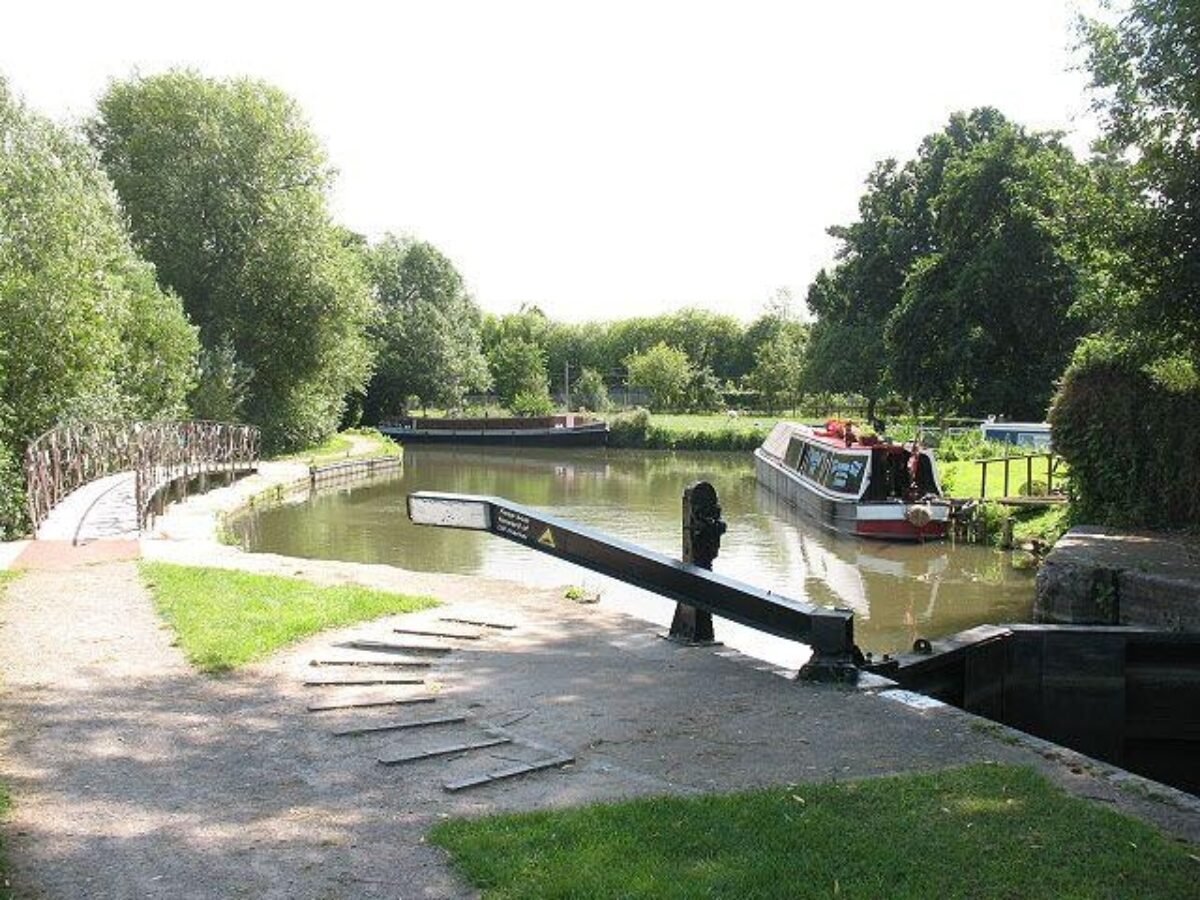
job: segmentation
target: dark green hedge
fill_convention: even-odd
[[[1050,412],[1054,446],[1070,465],[1077,521],[1125,527],[1200,528],[1200,392],[1194,385],[1167,387],[1136,352],[1098,344],[1081,347],[1066,373]]]

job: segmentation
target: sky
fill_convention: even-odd
[[[183,66],[217,77],[252,76],[273,83],[297,99],[338,172],[330,202],[338,221],[373,238],[389,231],[431,241],[453,260],[484,310],[507,313],[527,302],[565,320],[610,319],[698,306],[750,319],[782,287],[800,299],[837,247],[824,229],[853,220],[864,178],[878,159],[912,157],[921,137],[942,127],[952,112],[989,104],[1031,128],[1061,130],[1080,154],[1095,133],[1071,26],[1077,11],[1093,12],[1090,0],[863,0],[840,2],[673,2],[606,0],[280,3],[273,0],[73,3],[0,0],[0,70],[33,107],[61,121],[86,117],[110,80]]]

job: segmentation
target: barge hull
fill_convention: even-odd
[[[599,427],[584,426],[573,428],[516,429],[412,429],[389,427],[380,427],[380,432],[403,444],[434,444],[551,447],[598,447],[607,445],[609,429],[603,425]]]
[[[877,539],[918,541],[945,538],[947,525],[945,518],[936,519],[919,528],[903,517],[903,505],[896,503],[863,504],[855,501],[827,498],[806,486],[782,466],[755,452],[756,479],[759,483],[793,507],[814,519],[824,527],[845,535]],[[935,511],[943,516],[947,515],[943,508],[935,507]]]

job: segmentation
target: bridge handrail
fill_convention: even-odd
[[[98,421],[67,424],[51,429],[29,443],[24,458],[28,511],[35,532],[55,505],[73,491],[92,480],[123,471],[135,471],[135,494],[139,526],[144,524],[154,492],[177,477],[256,465],[261,441],[259,428],[243,424],[198,420],[177,421]]]

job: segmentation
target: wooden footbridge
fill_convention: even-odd
[[[226,482],[257,469],[261,437],[258,428],[242,424],[204,421],[159,421],[151,422],[93,422],[65,425],[48,431],[29,444],[24,457],[28,511],[37,538],[78,543],[98,538],[136,535],[172,499],[182,498],[194,487],[205,491],[211,479]]]

